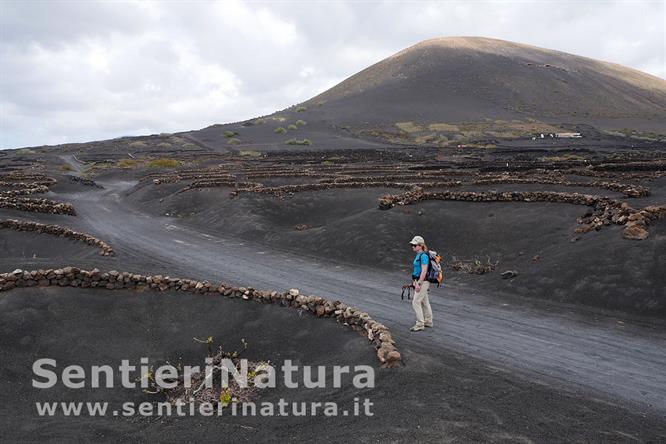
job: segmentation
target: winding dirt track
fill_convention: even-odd
[[[409,366],[419,359],[437,359],[437,350],[452,350],[488,361],[492,366],[523,374],[530,380],[625,401],[633,402],[666,411],[666,329],[662,322],[644,326],[640,321],[619,322],[613,315],[598,314],[581,316],[561,307],[549,310],[495,300],[460,285],[431,290],[431,300],[435,314],[436,328],[414,334],[407,330],[414,321],[410,303],[400,301],[399,292],[403,277],[374,270],[329,263],[226,238],[223,233],[203,233],[178,225],[172,218],[147,216],[132,208],[123,201],[123,195],[135,182],[104,182],[105,190],[61,195],[75,204],[79,215],[76,222],[88,232],[110,243],[124,262],[149,271],[152,264],[167,265],[172,274],[203,279],[217,279],[264,289],[284,289],[296,287],[305,293],[340,299],[363,309],[392,329]]]

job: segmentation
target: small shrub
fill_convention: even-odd
[[[307,108],[303,106],[300,106],[296,108],[296,112],[303,112],[307,110]]]
[[[233,137],[229,139],[227,143],[232,145],[236,145],[241,143],[241,140],[237,138]]]
[[[310,140],[308,139],[299,140],[294,138],[285,141],[285,144],[292,145],[310,145],[312,144]]]
[[[254,124],[257,125],[264,124],[266,122],[264,118],[258,118],[254,120]]]
[[[181,162],[175,159],[164,158],[155,159],[150,161],[146,164],[146,167],[151,168],[175,168],[181,165]]]
[[[458,125],[451,124],[445,123],[433,123],[428,125],[428,129],[432,131],[454,132],[458,132],[460,130]]]
[[[421,125],[413,123],[414,122],[398,122],[394,125],[402,131],[408,133],[423,131],[423,129]]]
[[[134,159],[122,159],[117,162],[117,166],[120,168],[133,168],[138,165],[138,161]]]
[[[303,120],[300,119],[295,122],[295,124],[298,126],[305,126],[306,124],[307,123]]]
[[[226,130],[228,131],[224,131],[223,135],[227,138],[231,138],[238,134],[238,133],[234,131],[230,131]]]
[[[62,165],[61,168],[62,171],[72,171],[73,169],[73,167],[68,163],[66,163]]]
[[[137,141],[133,142],[130,142],[128,146],[135,149],[138,148],[142,148],[147,147],[147,144],[145,142],[141,141]]]
[[[239,153],[240,156],[253,157],[261,157],[262,155],[263,154],[259,151],[253,150],[240,150]]]
[[[287,130],[283,127],[279,127],[275,129],[274,132],[278,134],[283,134],[287,133]]]
[[[293,124],[289,124],[287,128],[289,130],[297,130],[298,128],[297,126]]]

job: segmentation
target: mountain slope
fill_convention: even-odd
[[[408,110],[435,118],[447,115],[451,118],[473,116],[493,118],[492,114],[507,111],[534,116],[569,117],[578,114],[582,117],[666,118],[666,82],[662,79],[619,65],[526,45],[486,38],[468,37],[464,38],[443,38],[424,41],[400,52],[362,71],[309,101],[309,104],[324,101],[360,105],[363,109],[387,110],[391,115],[408,117]],[[466,103],[461,109],[453,105]]]
[[[291,138],[309,137],[315,146],[330,146],[396,143],[414,145],[452,146],[477,140],[492,142],[531,138],[534,134],[585,130],[590,138],[609,137],[603,130],[615,130],[614,136],[650,136],[654,141],[666,136],[666,80],[616,64],[527,45],[480,37],[435,38],[421,42],[379,62],[350,77],[334,87],[303,103],[259,120],[246,122],[240,134],[240,144],[260,146],[280,145]],[[294,124],[298,120],[308,121],[307,126],[281,136],[274,133],[276,127]],[[194,137],[211,142],[219,140],[222,127],[212,131],[205,129]]]

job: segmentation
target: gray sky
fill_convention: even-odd
[[[584,1],[349,2],[339,1],[317,2],[104,2],[12,1],[0,0],[0,148],[7,148],[105,139],[114,137],[198,129],[212,124],[237,121],[275,111],[309,98],[375,62],[424,39],[443,36],[484,36],[509,40],[615,62],[666,78],[666,1]]]

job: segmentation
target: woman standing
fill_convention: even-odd
[[[424,239],[420,236],[414,236],[410,243],[414,252],[416,253],[413,263],[413,269],[412,278],[415,292],[412,304],[417,318],[416,323],[410,330],[414,332],[424,330],[424,327],[433,327],[432,310],[429,301],[428,295],[430,284],[426,279],[430,259]]]

